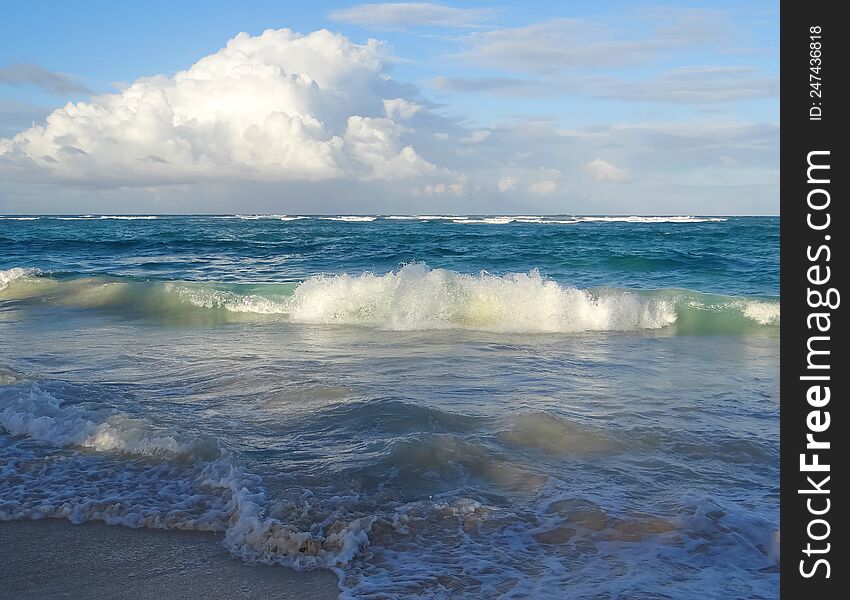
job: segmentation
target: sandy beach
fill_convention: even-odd
[[[278,599],[323,600],[337,598],[337,578],[329,571],[299,572],[284,567],[248,566],[230,556],[217,536],[195,532],[139,530],[96,523],[75,526],[60,520],[18,521],[0,523],[0,579],[3,583],[3,597],[16,600],[65,598],[110,600],[257,599]]]

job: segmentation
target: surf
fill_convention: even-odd
[[[740,333],[779,326],[781,306],[776,299],[728,296],[675,289],[646,290],[609,288],[579,289],[545,278],[536,268],[526,273],[493,274],[483,271],[475,275],[431,268],[423,263],[413,263],[386,273],[316,275],[299,282],[276,284],[225,284],[170,281],[142,281],[110,277],[52,278],[33,270],[15,269],[0,272],[0,301],[83,308],[181,321],[239,321],[261,318],[316,325],[347,325],[397,331],[460,330],[530,334],[669,330],[681,333]]]

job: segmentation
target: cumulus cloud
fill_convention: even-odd
[[[39,88],[48,93],[59,95],[80,93],[85,94],[92,93],[86,86],[67,75],[50,71],[38,65],[19,63],[0,68],[0,84],[11,85],[32,85]]]
[[[419,157],[413,147],[408,145],[402,148],[399,140],[404,129],[389,118],[372,118],[357,116],[349,117],[347,130],[344,139],[344,146],[349,149],[355,160],[368,167],[368,171],[359,177],[364,180],[385,180],[406,179],[436,171],[436,167]]]
[[[630,180],[630,175],[627,170],[619,168],[607,161],[598,158],[588,162],[583,165],[583,170],[596,180],[603,182],[625,182]]]
[[[559,128],[558,119],[520,114],[472,127],[473,120],[422,97],[414,86],[394,81],[385,70],[393,60],[380,42],[354,43],[340,35],[321,30],[305,36],[281,29],[256,36],[240,34],[221,49],[175,75],[143,78],[112,92],[50,112],[0,102],[0,169],[0,212],[105,212],[124,210],[159,212],[439,212],[563,212],[668,213],[682,210],[681,197],[690,197],[688,213],[776,212],[779,124],[738,122],[731,111],[724,121],[708,113],[678,113],[662,120],[608,124],[572,118],[574,129]],[[561,45],[548,63],[552,69],[523,76],[479,80],[437,79],[434,84],[447,90],[536,95],[552,82],[561,82],[559,90],[612,98],[647,97],[634,81],[629,86],[604,77],[602,68],[583,78],[556,67],[571,49]],[[733,88],[755,73],[742,67],[703,67],[677,68],[647,76],[659,90],[653,100],[716,102],[742,95]],[[647,42],[643,58],[661,48],[638,34],[629,42]],[[508,37],[492,39],[500,44],[492,59],[509,52]],[[662,32],[668,48],[681,40],[680,31]],[[608,33],[597,41],[611,46],[618,38]]]
[[[498,180],[497,185],[498,189],[502,192],[506,192],[513,189],[517,186],[518,179],[512,176],[507,176]]]
[[[546,195],[553,193],[557,190],[557,181],[550,179],[545,180],[541,180],[534,182],[529,186],[528,191],[535,194]]]
[[[461,28],[471,27],[492,17],[494,11],[487,9],[461,9],[440,4],[420,2],[410,3],[378,3],[364,4],[330,12],[329,17],[334,20],[378,29],[393,30],[422,26]]]
[[[403,98],[396,98],[392,99],[384,99],[383,104],[386,115],[391,119],[408,119],[425,108],[420,104],[409,101]]]
[[[11,135],[29,126],[33,123],[42,120],[51,111],[25,102],[4,100],[0,100],[0,138]]]
[[[442,182],[431,185],[427,185],[420,189],[415,189],[414,193],[418,195],[435,196],[433,195],[452,194],[458,196],[464,195],[467,191],[468,179],[466,175],[459,175],[454,182],[447,183]]]
[[[384,48],[377,40],[357,45],[341,35],[322,30],[304,36],[286,29],[266,31],[257,37],[242,33],[230,40],[224,48],[171,77],[159,76],[139,79],[118,93],[95,96],[89,102],[70,103],[48,115],[45,124],[34,126],[10,138],[0,139],[0,171],[36,179],[140,185],[202,181],[219,178],[239,178],[269,181],[338,179],[393,180],[419,177],[437,171],[437,167],[420,156],[406,137],[410,131],[396,121],[409,118],[424,107],[399,95],[401,87],[383,73]]]

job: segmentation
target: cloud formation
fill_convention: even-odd
[[[505,176],[507,177],[500,178],[497,183],[497,187],[500,192],[506,192],[515,188],[518,182],[518,178],[511,176]]]
[[[458,28],[472,27],[491,18],[494,12],[489,9],[461,9],[440,4],[419,2],[409,3],[377,3],[363,4],[344,9],[332,11],[329,16],[332,20],[384,30],[398,30],[424,26]]]
[[[528,191],[535,194],[546,195],[551,194],[557,190],[557,181],[549,179],[547,180],[542,180],[534,182],[529,186]]]
[[[602,182],[628,182],[631,178],[627,170],[619,168],[607,161],[598,158],[583,164],[583,170],[596,180]]]
[[[620,67],[645,63],[657,58],[663,53],[716,41],[723,25],[720,15],[711,11],[690,9],[669,11],[656,15],[645,15],[646,19],[658,26],[639,34],[626,34],[592,21],[574,18],[557,18],[525,26],[470,33],[464,40],[466,47],[458,56],[472,63],[503,70],[537,73],[555,73],[567,70],[601,67]]]
[[[52,72],[36,64],[17,63],[0,68],[0,84],[11,85],[32,85],[52,94],[60,95],[81,93],[88,94],[93,93],[86,86],[64,74]]]
[[[472,93],[490,93],[499,95],[532,97],[562,92],[561,86],[550,82],[529,79],[509,77],[450,77],[439,76],[430,81],[435,88],[449,92]]]
[[[142,78],[114,93],[67,105],[47,115],[21,104],[0,104],[0,178],[0,212],[111,212],[129,209],[152,212],[454,212],[675,213],[686,196],[690,213],[776,212],[778,124],[756,123],[731,103],[744,98],[769,95],[776,82],[758,69],[737,65],[689,67],[670,59],[686,44],[710,42],[713,31],[674,12],[647,16],[636,31],[617,31],[618,18],[600,19],[590,28],[598,37],[588,41],[597,51],[634,51],[636,57],[608,55],[610,70],[589,60],[581,70],[557,65],[572,52],[585,52],[560,43],[532,51],[555,53],[549,57],[526,53],[531,45],[546,46],[534,35],[568,30],[572,25],[563,19],[527,26],[452,37],[466,50],[487,50],[475,60],[500,65],[502,56],[516,55],[495,70],[428,72],[432,86],[447,92],[480,92],[537,98],[558,93],[620,101],[677,104],[670,114],[601,109],[588,116],[570,108],[558,116],[534,113],[553,109],[550,101],[533,106],[514,100],[500,107],[511,112],[495,117],[474,98],[460,111],[442,96],[429,101],[414,86],[393,80],[387,72],[398,62],[380,41],[357,42],[324,30],[304,35],[285,30],[235,36],[225,47],[175,75]],[[613,63],[649,60],[628,79]],[[616,114],[616,124],[597,121]]]
[[[758,68],[747,66],[722,66],[701,65],[674,68],[642,79],[624,79],[601,75],[577,77],[523,78],[509,77],[436,77],[429,82],[439,90],[458,93],[480,93],[505,96],[530,98],[573,94],[587,97],[628,102],[647,102],[702,106],[758,98],[777,97],[779,93],[779,77],[764,75]]]
[[[356,45],[341,35],[322,30],[304,36],[284,29],[266,31],[257,37],[242,33],[230,40],[224,48],[171,77],[161,76],[139,79],[119,93],[96,96],[87,102],[70,103],[48,115],[45,125],[34,126],[10,138],[0,140],[0,171],[45,180],[110,182],[125,185],[190,182],[220,178],[240,178],[271,181],[336,179],[391,180],[415,178],[437,171],[437,167],[420,156],[406,138],[409,129],[399,122],[414,117],[424,107],[400,95],[401,87],[383,72],[384,47],[375,40]]]
[[[460,94],[484,94],[522,98],[537,98],[549,96],[571,96],[631,102],[689,105],[697,107],[779,96],[779,75],[748,64],[706,64],[701,56],[695,64],[680,64],[671,68],[669,60],[691,60],[708,50],[715,59],[739,52],[749,61],[759,61],[751,52],[729,49],[733,28],[726,12],[695,9],[665,10],[646,10],[625,20],[622,16],[606,19],[556,18],[523,26],[475,31],[456,38],[462,48],[452,56],[465,65],[487,69],[460,75],[438,75],[428,82],[433,89]]]
[[[628,101],[659,102],[701,105],[735,101],[752,98],[778,96],[779,92],[779,78],[766,76],[753,67],[741,66],[691,66],[672,69],[652,78],[636,81],[628,81],[605,77],[586,78],[581,82],[588,95],[604,98]]]

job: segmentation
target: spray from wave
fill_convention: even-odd
[[[24,278],[30,278],[38,275],[38,271],[31,269],[17,268],[7,269],[9,270],[0,270],[0,290],[7,288],[12,283],[17,280]]]
[[[455,329],[510,333],[574,333],[592,331],[641,331],[674,327],[680,333],[738,332],[779,325],[780,309],[779,301],[706,294],[682,290],[577,289],[544,278],[537,270],[504,275],[459,273],[415,263],[382,275],[369,273],[314,276],[298,284],[224,285],[178,282],[143,282],[101,278],[62,280],[39,277],[35,272],[18,269],[0,272],[0,300],[34,298],[54,304],[144,314],[179,320],[242,320],[253,317],[272,318],[307,324],[352,325],[391,330],[426,330]]]

